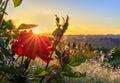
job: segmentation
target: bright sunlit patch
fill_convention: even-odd
[[[38,34],[42,33],[42,32],[39,27],[35,27],[37,28],[33,28],[32,30],[34,34]]]
[[[20,20],[13,20],[13,22],[17,29],[22,23],[25,23],[29,20],[27,19],[22,20],[24,19],[22,19],[18,19]]]

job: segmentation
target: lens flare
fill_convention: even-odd
[[[42,33],[42,32],[39,27],[35,27],[37,28],[33,28],[32,31],[34,34],[38,34]]]

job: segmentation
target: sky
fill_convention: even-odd
[[[68,30],[67,29],[66,34],[120,34],[120,0],[23,0],[22,4],[18,7],[14,8],[12,1],[10,0],[8,5],[7,7],[7,11],[8,15],[4,17],[6,18],[4,19],[12,19],[17,27],[19,25],[22,23],[33,24],[37,24],[39,25],[37,29],[41,32],[48,33],[52,33],[55,29],[56,28],[55,21],[55,16],[53,15],[57,14],[61,19],[61,24],[62,22],[62,17],[66,17],[67,14],[70,18]]]

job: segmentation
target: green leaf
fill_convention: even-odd
[[[114,59],[110,60],[110,64],[115,67],[117,67],[120,63],[120,49],[118,48],[113,48],[111,51],[113,58]]]
[[[6,23],[6,27],[7,29],[12,30],[14,27],[13,21],[12,20],[8,20]]]
[[[12,35],[9,33],[6,33],[3,35],[9,39],[12,39]]]
[[[39,25],[33,24],[26,24],[22,23],[24,24],[19,25],[18,30],[23,29],[31,29],[37,27]]]
[[[3,12],[3,10],[0,6],[0,12]]]
[[[63,33],[63,32],[61,28],[57,28],[55,31],[54,30],[52,34],[56,39],[59,38]]]
[[[53,69],[57,69],[57,65],[54,64],[54,65],[49,66],[47,70],[50,71],[55,70]]]
[[[36,77],[40,77],[44,76],[48,74],[48,71],[45,71],[45,66],[43,66],[39,68],[34,72],[36,73],[34,73]]]
[[[0,71],[9,72],[9,68],[11,67],[7,66],[4,66],[0,65]]]
[[[36,69],[34,73],[36,75],[37,75],[44,71],[45,70],[45,66],[43,66],[41,67]]]
[[[44,76],[48,74],[48,72],[47,71],[43,71],[39,74],[35,76],[39,77]]]
[[[0,0],[0,5],[2,2],[2,0]]]
[[[86,75],[86,71],[85,73],[75,72],[74,71],[73,77],[80,78],[81,77],[85,77]]]
[[[120,63],[120,58],[116,58],[112,60],[111,59],[110,63],[112,66],[117,67]]]
[[[68,72],[68,73],[72,72],[72,68],[68,65],[67,65],[63,66],[62,72],[63,71],[64,72]]]
[[[13,0],[14,7],[18,7],[22,2],[24,0]]]
[[[3,8],[3,7],[5,3],[6,2],[2,0],[1,5],[0,7]]]
[[[89,53],[85,53],[84,56],[86,56],[88,58],[92,58],[96,56],[96,54],[92,52],[87,52]]]
[[[72,56],[69,64],[69,65],[75,67],[75,66],[79,66],[81,63],[85,62],[86,58],[85,56],[79,57],[81,56],[76,55]]]
[[[63,75],[69,77],[76,78],[85,77],[86,75],[86,71],[85,73],[75,72],[67,73],[69,72],[62,72]]]

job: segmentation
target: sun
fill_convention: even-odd
[[[39,27],[35,27],[37,28],[33,28],[32,31],[34,34],[38,34],[42,33],[42,32]]]

